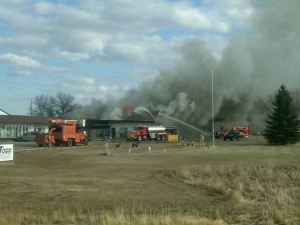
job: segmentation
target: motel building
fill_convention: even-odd
[[[14,115],[10,115],[4,111],[0,109],[0,140],[3,139],[14,139],[26,133],[31,131],[48,132],[48,123],[47,118],[43,117],[30,116]]]

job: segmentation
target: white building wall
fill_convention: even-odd
[[[26,132],[37,131],[43,132],[47,133],[49,129],[48,130],[48,125],[41,125],[43,124],[37,125],[17,125],[13,124],[9,125],[8,124],[2,125],[0,123],[0,138],[16,138],[26,133]]]

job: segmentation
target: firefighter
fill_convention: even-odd
[[[206,140],[206,139],[205,135],[202,135],[201,133],[201,144],[203,148]]]

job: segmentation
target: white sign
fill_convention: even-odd
[[[3,161],[8,161],[13,160],[13,156],[14,154],[13,150],[14,146],[13,144],[0,144],[0,162]]]

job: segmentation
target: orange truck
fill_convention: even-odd
[[[51,119],[48,119],[49,125],[49,129],[48,133],[41,133],[37,134],[35,140],[37,144],[41,147],[45,145],[47,146],[51,146],[53,145],[58,146],[63,145],[71,147],[72,146],[80,143],[86,145],[88,144],[89,140],[86,133],[83,133],[79,131],[76,120]]]

